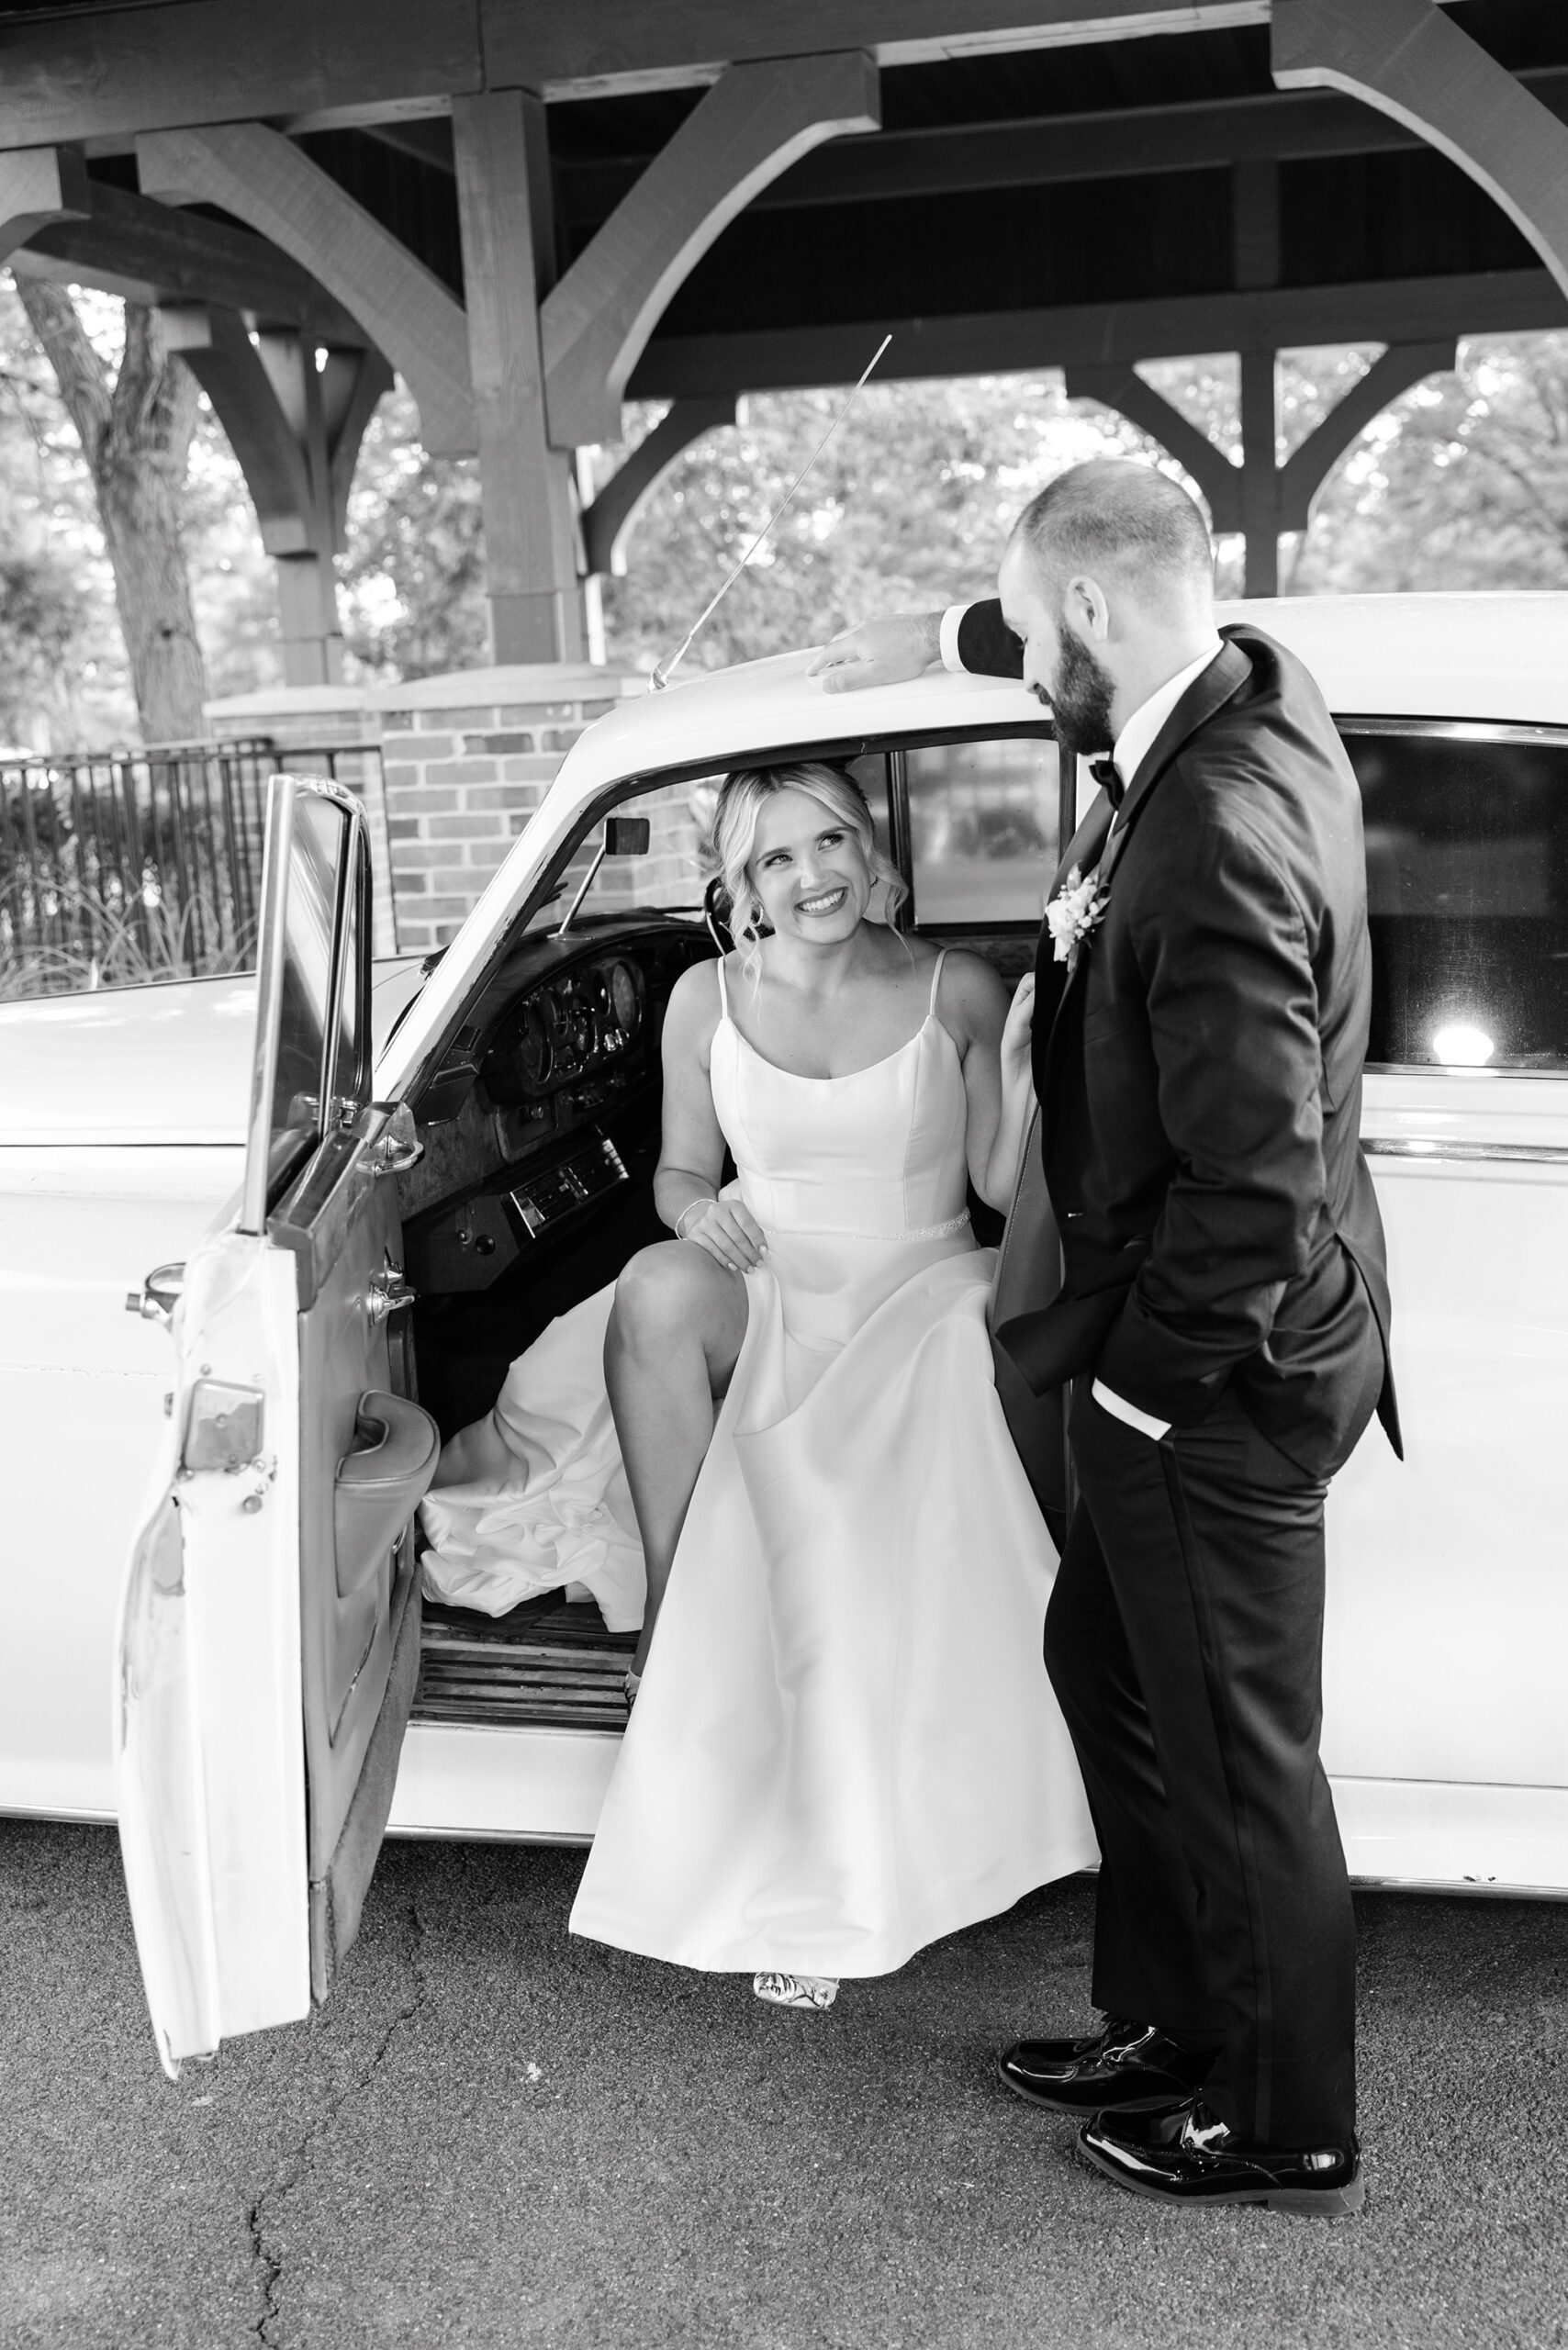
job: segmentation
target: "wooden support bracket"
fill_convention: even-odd
[[[1535,246],[1564,293],[1568,296],[1568,128],[1431,0],[1274,0],[1271,27],[1273,80],[1282,89],[1330,88],[1353,95],[1411,129],[1445,153],[1485,189]]]
[[[1216,534],[1235,532],[1242,529],[1242,480],[1240,468],[1129,364],[1103,367],[1070,364],[1064,372],[1065,388],[1069,398],[1092,398],[1118,412],[1159,442],[1199,486],[1209,507],[1213,530]]]
[[[1336,462],[1372,421],[1398,397],[1428,375],[1453,368],[1457,341],[1451,336],[1444,340],[1390,345],[1360,380],[1348,390],[1278,471],[1278,529],[1285,533],[1307,529],[1312,501]]]
[[[92,210],[92,193],[81,152],[66,146],[12,150],[0,154],[0,261],[4,261],[32,236],[50,224],[84,218]]]
[[[199,305],[166,306],[160,313],[166,348],[181,356],[205,390],[242,472],[257,516],[265,552],[275,558],[304,556],[315,551],[319,540],[307,450],[286,418],[271,379],[241,319],[233,311]]]
[[[391,371],[378,352],[359,348],[328,352],[325,368],[317,369],[315,347],[292,330],[264,332],[252,339],[237,313],[212,306],[175,305],[161,311],[166,347],[179,353],[206,390],[245,476],[266,553],[275,560],[286,683],[292,686],[335,682],[342,677],[342,651],[336,604],[333,555],[341,548],[344,508],[360,442],[376,401],[391,383]]]
[[[476,445],[466,322],[462,306],[442,283],[284,135],[260,123],[249,122],[154,133],[137,140],[142,190],[171,203],[213,203],[260,231],[324,285],[361,324],[370,340],[403,376],[419,407],[424,444],[433,454],[472,453]]]
[[[812,149],[842,133],[875,129],[880,121],[876,67],[863,52],[851,51],[731,66],[711,88],[543,302],[541,319],[549,433],[555,447],[612,442],[621,437],[620,409],[628,378],[676,288],[750,199]]]
[[[707,431],[736,422],[737,400],[732,396],[677,400],[582,512],[581,520],[588,575],[623,575],[626,569],[624,543],[657,483],[686,449]]]

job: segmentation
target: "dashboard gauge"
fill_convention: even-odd
[[[544,1083],[550,1076],[554,1059],[552,1045],[540,1007],[531,1003],[526,1011],[518,1046],[519,1061],[525,1079],[531,1086],[537,1087]]]
[[[628,1040],[634,1035],[640,1024],[641,1007],[634,975],[628,965],[619,962],[613,966],[610,975],[610,998],[616,1024]]]

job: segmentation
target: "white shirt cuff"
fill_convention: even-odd
[[[1095,1379],[1091,1386],[1093,1398],[1106,1413],[1157,1441],[1167,1436],[1172,1424],[1157,1418],[1129,1403]]]
[[[955,605],[945,610],[941,619],[939,632],[939,647],[942,663],[946,671],[958,674],[964,673],[964,665],[959,655],[958,639],[960,623],[969,607],[966,605]]]

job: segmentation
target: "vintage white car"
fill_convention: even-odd
[[[1084,786],[1059,770],[1048,720],[1020,686],[933,672],[911,686],[835,698],[807,678],[803,654],[700,677],[614,711],[587,733],[460,934],[436,965],[368,969],[364,826],[330,787],[274,786],[260,975],[0,1008],[0,1282],[8,1636],[0,1650],[0,1809],[119,1821],[144,1975],[164,2064],[308,2010],[351,1942],[382,1833],[587,1841],[617,1751],[625,1643],[557,1593],[494,1620],[420,1606],[410,1519],[443,1436],[487,1409],[512,1355],[653,1235],[661,1012],[679,970],[712,951],[698,843],[706,794],[726,766],[811,752],[853,762],[911,887],[913,925],[980,947],[1011,978],[1028,962],[1045,886]],[[1325,1747],[1352,1871],[1377,1883],[1568,1893],[1568,596],[1305,599],[1245,609],[1308,660],[1338,716],[1363,787],[1376,990],[1363,1130],[1388,1231],[1406,1464],[1373,1428],[1331,1495]]]

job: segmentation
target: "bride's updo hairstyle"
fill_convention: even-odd
[[[782,792],[794,790],[816,800],[835,822],[853,834],[858,842],[874,882],[884,890],[883,919],[890,923],[908,894],[906,884],[878,849],[870,810],[857,784],[844,771],[822,761],[808,762],[731,772],[721,788],[712,822],[713,860],[729,909],[728,924],[735,942],[746,949],[744,967],[749,972],[756,966],[762,936],[767,934],[747,875],[758,822],[767,800]]]

